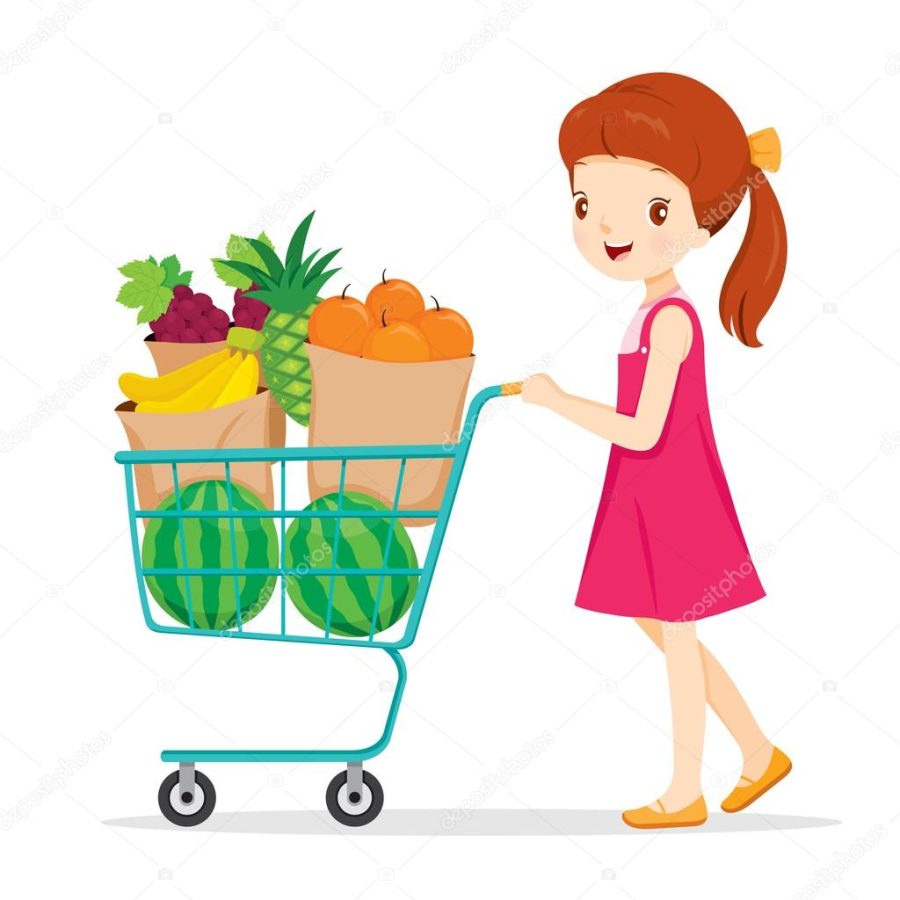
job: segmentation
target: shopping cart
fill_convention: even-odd
[[[484,388],[471,401],[458,440],[442,445],[412,445],[196,450],[129,451],[116,453],[115,460],[124,467],[131,539],[139,594],[145,621],[150,629],[161,633],[377,648],[385,651],[396,667],[397,678],[382,735],[371,745],[360,749],[240,750],[204,749],[163,750],[161,760],[179,766],[162,781],[158,797],[160,809],[168,820],[180,826],[194,826],[206,820],[215,808],[216,794],[211,780],[196,768],[196,763],[231,762],[341,762],[347,766],[331,780],[326,792],[326,806],[333,817],[344,825],[359,826],[375,820],[383,805],[383,788],[371,772],[363,770],[363,763],[381,753],[390,741],[407,678],[406,668],[400,652],[414,641],[477,420],[485,403],[492,398],[520,393],[521,382]],[[393,506],[370,514],[384,520],[419,518],[434,521],[423,565],[414,569],[387,568],[388,548],[381,567],[352,569],[328,567],[295,569],[287,566],[284,536],[287,522],[301,515],[334,519],[336,540],[341,519],[366,515],[358,510],[342,514],[340,499],[336,511],[313,512],[287,508],[288,470],[311,461],[328,461],[340,466],[339,497],[343,498],[347,466],[366,460],[395,461],[399,464]],[[275,509],[251,512],[253,518],[272,517],[280,531],[280,564],[273,569],[197,568],[156,569],[143,566],[138,519],[176,518],[182,543],[182,558],[184,562],[184,519],[211,515],[229,522],[234,547],[234,522],[243,512],[232,509],[232,465],[250,462],[273,463],[280,475],[280,499]],[[374,625],[379,613],[377,598],[368,636],[335,635],[331,628],[335,576],[342,575],[418,575],[418,584],[401,636],[393,640],[378,639]],[[237,612],[235,628],[223,631],[195,627],[189,592],[190,575],[234,576]],[[286,577],[329,576],[330,587],[324,634],[294,634],[287,628]],[[211,513],[180,508],[179,464],[214,464],[224,470],[229,509]],[[439,510],[404,510],[399,504],[406,465],[409,460],[450,460],[450,472]],[[239,575],[280,576],[280,626],[267,631],[242,621],[237,584]],[[145,582],[145,576],[181,576],[188,593],[188,625],[156,622]],[[175,509],[141,509],[136,502],[135,466],[171,466],[175,498]]]

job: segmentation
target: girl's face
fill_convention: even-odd
[[[693,247],[703,246],[709,239],[708,231],[698,226],[687,186],[670,173],[650,163],[631,158],[596,155],[579,160],[574,166],[573,223],[575,242],[583,256],[599,271],[616,279],[627,281],[646,280],[670,270]]]

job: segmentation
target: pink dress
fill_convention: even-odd
[[[691,347],[679,370],[670,408],[659,442],[649,451],[634,451],[613,445],[575,605],[598,612],[668,621],[692,621],[746,605],[765,595],[744,539],[715,444],[708,407],[702,329],[695,311],[681,291],[654,304],[641,322],[639,345],[633,352],[619,354],[617,412],[631,416],[636,410],[649,354],[649,336],[654,317],[664,306],[677,305],[688,314],[694,331]]]

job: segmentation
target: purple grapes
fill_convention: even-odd
[[[214,307],[211,298],[206,294],[201,293],[193,295],[193,300],[197,305],[198,311],[198,315],[202,315],[209,312]]]
[[[212,328],[223,332],[227,330],[230,323],[228,314],[222,310],[215,307],[205,314]]]
[[[234,322],[236,326],[253,329],[254,327],[254,318],[251,312],[246,309],[236,307],[233,316]]]
[[[172,334],[179,334],[186,328],[186,321],[179,315],[177,311],[172,310],[170,305],[169,309],[162,317],[162,325],[163,331]]]
[[[260,300],[246,296],[244,290],[236,289],[234,296],[233,318],[236,324],[242,327],[252,328],[256,330],[261,330],[270,308],[267,304]],[[252,291],[259,290],[259,286],[254,283],[245,290]]]
[[[204,293],[194,293],[188,285],[176,285],[173,291],[173,297],[163,315],[149,323],[156,341],[192,343],[223,341],[231,324],[227,313],[223,310],[215,307],[210,296]]]
[[[193,321],[199,317],[200,313],[199,307],[196,301],[190,297],[186,297],[178,301],[177,312],[187,322]]]

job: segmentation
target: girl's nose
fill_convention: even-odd
[[[606,224],[605,219],[601,218],[599,225],[600,230],[603,235],[609,235],[612,231],[611,227]]]

